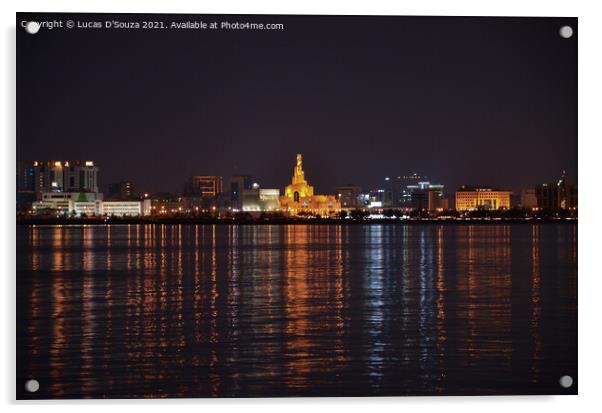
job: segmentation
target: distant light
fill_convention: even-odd
[[[85,161],[85,166],[94,166],[94,165],[93,161]]]
[[[59,167],[61,166],[61,162],[59,161],[55,161],[54,166]]]

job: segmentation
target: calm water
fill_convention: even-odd
[[[576,384],[569,390],[562,390],[557,382],[564,373],[577,377],[577,224],[428,225],[318,226],[218,226],[142,225],[17,227],[17,397],[22,398],[258,396],[339,395],[532,394],[576,393]],[[29,378],[37,379],[41,386],[37,394],[26,394],[22,384]]]

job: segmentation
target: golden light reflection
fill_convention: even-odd
[[[314,394],[320,389],[332,392],[360,383],[371,391],[413,389],[430,393],[447,392],[466,375],[485,370],[505,381],[512,380],[512,358],[524,357],[529,383],[539,386],[544,381],[546,371],[544,322],[546,292],[568,300],[554,310],[566,312],[576,295],[576,229],[563,227],[544,245],[541,226],[479,225],[438,226],[396,225],[345,226],[333,225],[250,226],[204,225],[112,225],[72,227],[34,227],[26,231],[31,252],[21,262],[22,289],[27,304],[24,329],[26,345],[25,369],[30,373],[47,374],[52,396],[134,396],[267,394],[277,392],[289,395]],[[575,271],[571,277],[545,269],[558,267],[558,263]],[[513,290],[522,283],[530,290],[513,301]],[[516,336],[512,323],[522,323],[523,336]],[[552,278],[550,291],[541,287],[546,276]],[[527,259],[521,266],[512,260],[522,253]],[[555,254],[562,247],[566,253]]]

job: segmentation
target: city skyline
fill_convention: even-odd
[[[27,164],[20,164],[17,173],[17,203],[21,212],[46,215],[53,213],[78,216],[141,216],[155,214],[193,214],[211,212],[217,215],[241,212],[283,212],[291,216],[337,216],[341,212],[355,210],[390,211],[394,209],[405,211],[402,216],[409,218],[408,212],[420,215],[450,217],[446,211],[461,213],[479,210],[484,211],[509,210],[515,206],[523,210],[506,216],[517,218],[517,213],[524,218],[541,211],[577,211],[577,186],[567,181],[565,170],[557,182],[546,182],[522,189],[520,195],[506,189],[483,185],[463,185],[455,191],[445,191],[445,185],[430,181],[427,176],[415,174],[386,178],[383,186],[364,188],[352,185],[338,186],[333,194],[316,195],[314,186],[306,179],[302,153],[297,153],[291,183],[283,190],[263,187],[249,175],[233,175],[224,187],[224,177],[211,175],[193,176],[186,179],[183,192],[175,194],[153,194],[135,189],[134,182],[126,181],[110,184],[106,201],[98,184],[99,169],[93,160],[37,160]]]
[[[525,182],[516,189],[511,188],[507,185],[491,185],[487,182],[464,182],[455,187],[450,186],[443,180],[422,171],[403,171],[406,173],[388,175],[384,176],[379,181],[363,186],[355,183],[363,179],[354,180],[342,179],[328,191],[334,191],[337,187],[350,186],[357,186],[365,191],[386,187],[388,179],[393,180],[410,176],[423,177],[422,181],[426,182],[442,184],[445,192],[449,195],[466,186],[487,187],[519,193],[522,189],[530,188],[540,184],[547,184],[560,177],[568,177],[568,182],[575,184],[578,182],[567,174],[565,170],[560,170],[557,174],[539,182]],[[136,190],[151,194],[159,194],[164,193],[185,196],[190,179],[201,176],[215,176],[223,179],[223,191],[217,193],[229,193],[227,186],[235,177],[242,176],[252,177],[253,182],[263,187],[275,187],[268,182],[283,181],[282,177],[265,181],[261,180],[251,171],[221,175],[215,174],[210,171],[183,176],[176,183],[172,183],[172,190],[165,190],[153,191],[141,186],[133,179],[124,175],[115,175],[113,170],[111,175],[116,176],[115,180],[98,179],[100,192],[112,193],[111,186],[125,182],[134,183]],[[17,164],[27,165],[39,162],[42,158],[34,160],[17,160]],[[88,161],[93,163],[100,171],[99,177],[105,173],[101,165],[94,161]],[[312,182],[318,182],[319,188],[320,176],[313,176],[310,171]],[[283,186],[275,186],[282,190],[289,184],[285,181]],[[42,161],[46,162],[54,162],[49,158]],[[57,161],[66,158],[56,158]]]
[[[574,18],[521,19],[412,17],[380,18],[376,17],[278,16],[287,29],[278,33],[236,32],[207,33],[172,31],[157,33],[124,33],[104,29],[83,31],[72,37],[61,31],[20,38],[24,51],[18,55],[17,150],[19,159],[51,158],[78,159],[93,158],[104,170],[101,186],[127,178],[151,192],[174,192],[174,183],[196,174],[227,176],[250,173],[266,186],[285,188],[290,174],[288,163],[279,161],[303,152],[317,191],[330,192],[338,185],[374,186],[385,177],[414,172],[424,173],[450,188],[479,183],[519,191],[523,185],[545,182],[565,169],[572,181],[577,182],[576,69],[577,38],[565,39],[557,34],[562,24],[577,24]],[[265,16],[251,16],[249,20],[263,20]]]

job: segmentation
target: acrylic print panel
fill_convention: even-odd
[[[498,18],[341,16],[68,14],[17,14],[17,395],[18,399],[217,397],[577,394],[577,20],[573,18]]]

